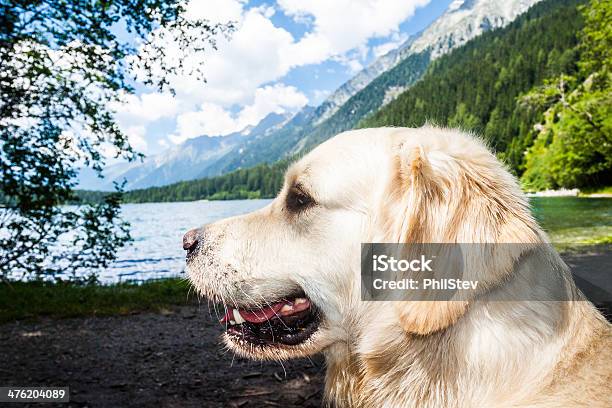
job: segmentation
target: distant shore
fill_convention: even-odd
[[[258,191],[245,191],[237,193],[218,193],[213,195],[201,197],[179,197],[169,196],[162,199],[145,200],[132,198],[130,190],[125,192],[122,200],[123,204],[167,203],[173,202],[222,201],[252,200],[257,199],[274,199],[274,194],[262,194]],[[577,197],[600,198],[612,198],[612,186],[603,188],[582,190],[576,189],[566,189],[535,191],[524,191],[528,197]],[[103,197],[112,192],[106,191],[93,191],[77,190],[76,194],[79,199],[78,201],[73,201],[67,204],[96,203],[102,201]],[[161,189],[164,186],[155,188]]]
[[[584,192],[577,189],[570,189],[548,190],[533,192],[526,192],[527,197],[576,197],[599,198],[612,198],[612,191],[609,192],[610,188],[605,188],[607,189],[597,190],[593,192]]]

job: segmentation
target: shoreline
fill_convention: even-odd
[[[591,193],[589,192],[583,192],[577,189],[573,189],[569,190],[565,189],[555,190],[531,191],[524,191],[524,194],[528,197],[567,197],[590,198],[612,198],[612,192],[608,192],[609,188],[605,188],[601,193],[598,189]],[[130,204],[153,204],[176,203],[212,202],[237,201],[266,200],[271,200],[276,197],[268,197],[262,196],[260,197],[227,198],[203,198],[192,200],[179,200],[157,201],[122,201],[121,205]],[[76,203],[69,203],[65,205],[87,204],[87,201]],[[127,194],[130,192],[128,191],[123,194]]]
[[[596,191],[592,193],[583,192],[578,189],[561,189],[557,190],[546,190],[534,192],[525,192],[526,197],[567,197],[590,198],[612,198],[612,192],[608,192],[606,188],[601,192]]]

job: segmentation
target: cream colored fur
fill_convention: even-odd
[[[517,267],[517,260],[525,254],[504,249],[475,259],[484,289],[472,298],[446,302],[364,302],[360,300],[360,242],[520,243],[538,245],[548,240],[530,214],[529,206],[513,177],[478,139],[456,130],[427,127],[416,129],[394,128],[366,129],[343,133],[316,148],[288,170],[284,188],[270,205],[258,211],[205,226],[199,252],[188,262],[187,271],[196,288],[211,299],[239,307],[257,307],[301,287],[324,316],[320,329],[305,343],[296,347],[255,347],[225,339],[229,347],[242,356],[261,359],[283,359],[323,352],[327,360],[326,399],[330,405],[344,407],[612,407],[611,327],[575,287],[567,268],[555,252],[550,253],[550,263],[561,272],[556,283],[571,301],[493,301],[491,296],[500,294],[510,297],[515,289],[531,290],[530,284],[552,278],[542,274],[529,258]],[[298,183],[314,198],[317,204],[297,215],[286,207],[286,193]],[[546,291],[547,285],[533,285],[534,290]]]

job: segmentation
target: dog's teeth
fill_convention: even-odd
[[[299,304],[307,302],[307,299],[303,298],[297,298],[294,300],[294,304]]]
[[[233,320],[230,320],[230,325],[234,325],[237,323]]]
[[[233,316],[237,324],[241,324],[245,322],[245,321],[238,310],[239,309],[233,309]]]
[[[285,304],[280,310],[280,312],[288,312],[292,310],[293,310],[293,306],[289,305],[290,304]]]

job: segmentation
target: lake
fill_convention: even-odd
[[[234,201],[207,201],[164,203],[126,204],[122,206],[124,218],[131,223],[134,242],[119,251],[117,261],[98,274],[102,282],[111,282],[180,276],[183,272],[185,254],[181,246],[183,234],[189,229],[231,216],[250,212],[266,205],[272,200],[238,200]],[[550,235],[553,242],[570,243],[583,242],[594,237],[612,236],[612,198],[545,197],[535,197],[531,200],[536,218]]]
[[[99,279],[104,282],[110,282],[168,277],[182,275],[185,262],[185,252],[182,248],[182,236],[190,229],[210,223],[220,219],[253,211],[266,205],[272,200],[237,200],[233,201],[205,201],[162,203],[122,204],[122,217],[131,224],[131,231],[133,242],[119,251],[117,260],[104,270],[99,272]]]

